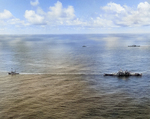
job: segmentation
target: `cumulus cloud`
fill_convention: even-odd
[[[43,9],[39,7],[37,9],[37,14],[45,16],[43,15],[47,15],[46,14],[43,10]]]
[[[111,12],[119,13],[126,12],[125,8],[123,7],[119,4],[113,3],[111,2],[107,4],[108,5],[101,8],[106,11]]]
[[[13,16],[10,11],[6,10],[3,11],[5,12],[0,13],[0,19],[8,19],[12,17],[13,17]]]
[[[39,1],[37,0],[33,1],[30,1],[30,4],[33,6],[37,6],[39,3]]]
[[[110,21],[117,26],[130,26],[128,27],[137,26],[150,25],[150,4],[147,2],[143,2],[139,3],[136,9],[123,5],[122,7],[120,4],[112,3],[113,2],[109,3],[105,6],[101,8],[101,9],[105,11],[105,13],[103,15],[103,19],[107,19],[110,23]],[[101,19],[97,19],[97,23],[104,23],[106,22]]]
[[[44,17],[39,15],[34,12],[36,11],[30,10],[26,10],[25,13],[24,17],[32,24],[38,25],[42,25],[46,24],[44,21]]]
[[[63,8],[62,3],[58,1],[57,2],[55,5],[56,6],[50,7],[49,6],[49,10],[50,10],[47,14],[50,20],[51,19],[57,19],[61,20],[66,19],[71,19],[75,18],[74,10],[73,6],[68,6],[68,8]]]
[[[116,27],[132,27],[139,26],[150,25],[150,4],[147,2],[142,2],[138,4],[136,8],[130,7],[125,5],[121,5],[116,3],[111,2],[109,3],[105,6],[101,7],[101,8],[104,12],[95,18],[88,19],[81,21],[79,17],[78,19],[75,14],[75,11],[73,6],[69,6],[65,8],[63,6],[61,2],[57,1],[54,5],[49,7],[49,11],[47,12],[45,12],[40,8],[37,9],[37,14],[32,16],[41,16],[41,20],[40,20],[38,20],[42,22],[43,18],[45,20],[47,24],[60,25],[68,25],[86,27],[91,27],[89,28],[98,27],[103,27],[107,28]],[[31,20],[27,20],[30,21],[32,24],[33,19]],[[40,17],[38,18],[40,19]]]
[[[81,19],[76,17],[74,7],[72,6],[68,6],[64,8],[63,4],[59,1],[57,1],[54,5],[49,7],[48,11],[45,11],[41,8],[39,7],[38,6],[36,11],[30,10],[26,10],[24,16],[28,22],[29,23],[35,25],[65,25],[87,27],[93,28],[94,27],[103,27],[107,28],[116,27],[123,27],[121,26],[130,27],[141,26],[146,25],[150,25],[150,4],[147,2],[142,2],[138,4],[136,8],[130,7],[125,5],[121,5],[116,3],[111,2],[109,3],[105,6],[101,7],[101,8],[104,12],[98,16],[94,18],[81,20]],[[35,2],[30,1],[36,5],[38,4],[38,0],[34,1]],[[0,17],[1,19],[1,14]]]
[[[139,3],[137,7],[137,10],[133,10],[129,12],[126,16],[123,17],[121,22],[123,23],[121,24],[124,24],[128,26],[139,26],[146,25],[150,25],[150,4],[147,2],[142,2],[144,3]]]
[[[17,27],[25,26],[29,23],[25,23],[25,21],[23,20],[18,19],[20,18],[15,18],[10,11],[9,11],[5,9],[4,10],[4,11],[0,13],[0,26],[1,26],[5,27],[11,25]]]
[[[25,13],[24,17],[25,17],[30,24],[39,25],[44,25],[48,24],[51,25],[49,24],[56,25],[63,25],[72,24],[74,23],[79,24],[79,20],[76,20],[78,19],[74,17],[76,17],[74,13],[74,9],[73,6],[69,6],[66,8],[64,8],[61,2],[57,1],[54,6],[50,6],[48,11],[47,12],[43,11],[43,9],[39,7],[38,7],[36,11],[30,10],[26,10]]]

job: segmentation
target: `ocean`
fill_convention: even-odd
[[[60,118],[69,119],[79,119],[83,118],[90,119],[121,119],[125,118],[132,119],[150,119],[150,58],[150,34],[69,34],[65,34],[63,35],[0,35],[0,119],[56,119]],[[142,73],[142,77],[104,77],[103,73],[114,73],[119,70],[127,70],[133,73]],[[8,75],[7,73],[13,70],[20,73],[19,75]],[[130,45],[140,45],[140,47],[127,47]]]

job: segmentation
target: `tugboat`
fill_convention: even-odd
[[[123,77],[136,76],[142,76],[142,73],[131,73],[128,71],[127,70],[125,71],[119,70],[121,71],[119,71],[116,73],[104,74],[104,76],[112,76]]]
[[[12,70],[11,72],[8,72],[8,75],[18,75],[20,73],[16,73],[18,72]]]

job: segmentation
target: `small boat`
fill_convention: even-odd
[[[7,75],[15,75],[20,74],[12,71],[7,73],[9,74]]]
[[[127,47],[140,47],[140,45],[130,45]]]
[[[20,73],[16,73],[18,72],[12,70],[11,72],[8,72],[8,75],[18,75]]]
[[[116,73],[104,74],[104,76],[112,76],[123,77],[136,76],[142,76],[142,73],[130,73],[130,72],[126,70],[127,71],[119,71]]]

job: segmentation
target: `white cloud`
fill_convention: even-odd
[[[66,23],[67,25],[74,26],[82,26],[80,27],[88,26],[87,22],[82,22],[84,21],[79,20],[79,18],[77,18],[73,20],[67,20]]]
[[[143,2],[145,3],[139,3],[139,5],[137,7],[138,11],[143,11],[141,12],[146,11],[144,12],[150,11],[150,4],[147,2]]]
[[[48,13],[49,16],[52,17],[57,18],[61,16],[62,14],[62,3],[58,1],[55,5],[54,7],[49,7],[50,11]]]
[[[39,1],[37,0],[33,1],[30,1],[30,4],[33,6],[37,6],[39,3]]]
[[[93,25],[93,27],[107,27],[114,26],[112,21],[108,19],[100,18],[102,17],[97,17],[96,19],[92,19]]]
[[[130,7],[124,5],[124,6],[119,5],[121,4],[112,3],[113,2],[109,3],[105,6],[101,8],[101,9],[105,11],[105,13],[103,15],[102,19],[97,19],[93,22],[97,22],[97,24],[106,24],[106,27],[107,25],[106,23],[112,22],[114,24],[118,26],[124,26],[133,27],[137,26],[150,25],[150,4],[147,2],[143,2],[139,3],[136,9],[134,9]],[[105,20],[107,21],[109,22],[105,22]]]
[[[45,11],[41,8],[39,7],[38,6],[36,11],[30,10],[26,10],[25,13],[24,17],[27,19],[28,23],[35,25],[52,25],[54,26],[59,25],[76,26],[80,27],[97,28],[95,27],[103,28],[122,27],[122,26],[131,27],[141,26],[146,25],[150,25],[150,4],[147,2],[142,2],[138,4],[136,8],[133,8],[125,5],[121,5],[116,3],[111,2],[109,3],[105,6],[101,7],[101,8],[104,12],[95,18],[81,20],[81,19],[76,17],[74,8],[73,6],[69,6],[65,8],[64,8],[62,3],[59,1],[58,1],[53,5],[55,6],[50,6],[48,11]],[[38,0],[36,1],[32,3],[38,3]]]
[[[10,11],[4,9],[4,12],[0,13],[0,25],[4,27],[5,26],[14,25],[18,27],[18,26],[21,27],[19,26],[23,26],[27,25],[24,21],[14,17],[11,13]]]
[[[57,1],[54,5],[49,7],[48,11],[44,11],[41,7],[37,7],[36,11],[32,10],[26,10],[24,16],[26,20],[27,21],[25,21],[15,18],[13,16],[8,10],[4,10],[4,12],[0,13],[0,19],[5,19],[9,19],[9,23],[9,24],[21,26],[21,25],[25,26],[30,25],[41,25],[42,27],[46,27],[46,25],[51,26],[72,26],[75,28],[87,28],[91,29],[100,28],[106,28],[110,29],[116,27],[137,27],[146,25],[150,25],[150,4],[147,2],[142,2],[138,4],[136,8],[135,7],[133,8],[125,5],[121,5],[116,3],[111,2],[100,8],[105,12],[103,12],[96,17],[87,19],[81,19],[76,17],[74,8],[73,6],[69,6],[65,7],[63,5],[60,1]],[[33,2],[29,2],[34,6],[39,4],[39,0],[37,0]],[[12,17],[12,19],[8,18]]]
[[[47,12],[43,11],[43,9],[39,7],[38,7],[36,11],[30,10],[26,10],[25,13],[24,17],[25,17],[30,24],[39,25],[47,25],[45,24],[52,25],[64,25],[75,24],[79,24],[79,19],[77,19],[74,13],[74,9],[73,6],[69,6],[66,8],[64,8],[61,2],[57,1],[54,6],[50,6],[48,11]]]
[[[47,13],[48,17],[50,20],[53,19],[61,20],[62,22],[62,20],[71,19],[75,18],[74,10],[73,6],[68,6],[68,8],[63,8],[62,3],[58,1],[57,2],[55,5],[56,6],[50,7],[49,8],[50,11]]]
[[[46,17],[46,14],[43,10],[42,8],[38,7],[37,10],[37,14],[41,15],[45,15]]]
[[[10,11],[6,10],[3,11],[5,12],[0,13],[0,19],[8,19],[12,17],[13,17],[13,16]]]
[[[44,21],[44,17],[39,15],[34,12],[36,11],[30,10],[26,10],[25,13],[24,17],[32,24],[38,25],[42,25],[46,24]]]
[[[119,13],[126,12],[125,8],[124,8],[119,4],[113,3],[111,2],[107,4],[108,5],[101,8],[106,11]]]
[[[129,12],[126,16],[122,17],[122,22],[121,20],[122,24],[129,26],[137,26],[150,25],[150,4],[147,2],[143,2],[145,3],[139,3],[137,7],[137,10],[133,10]]]
[[[17,18],[14,18],[9,20],[6,22],[12,25],[15,25],[17,27],[30,25],[27,23],[26,24],[24,20],[21,20]]]

